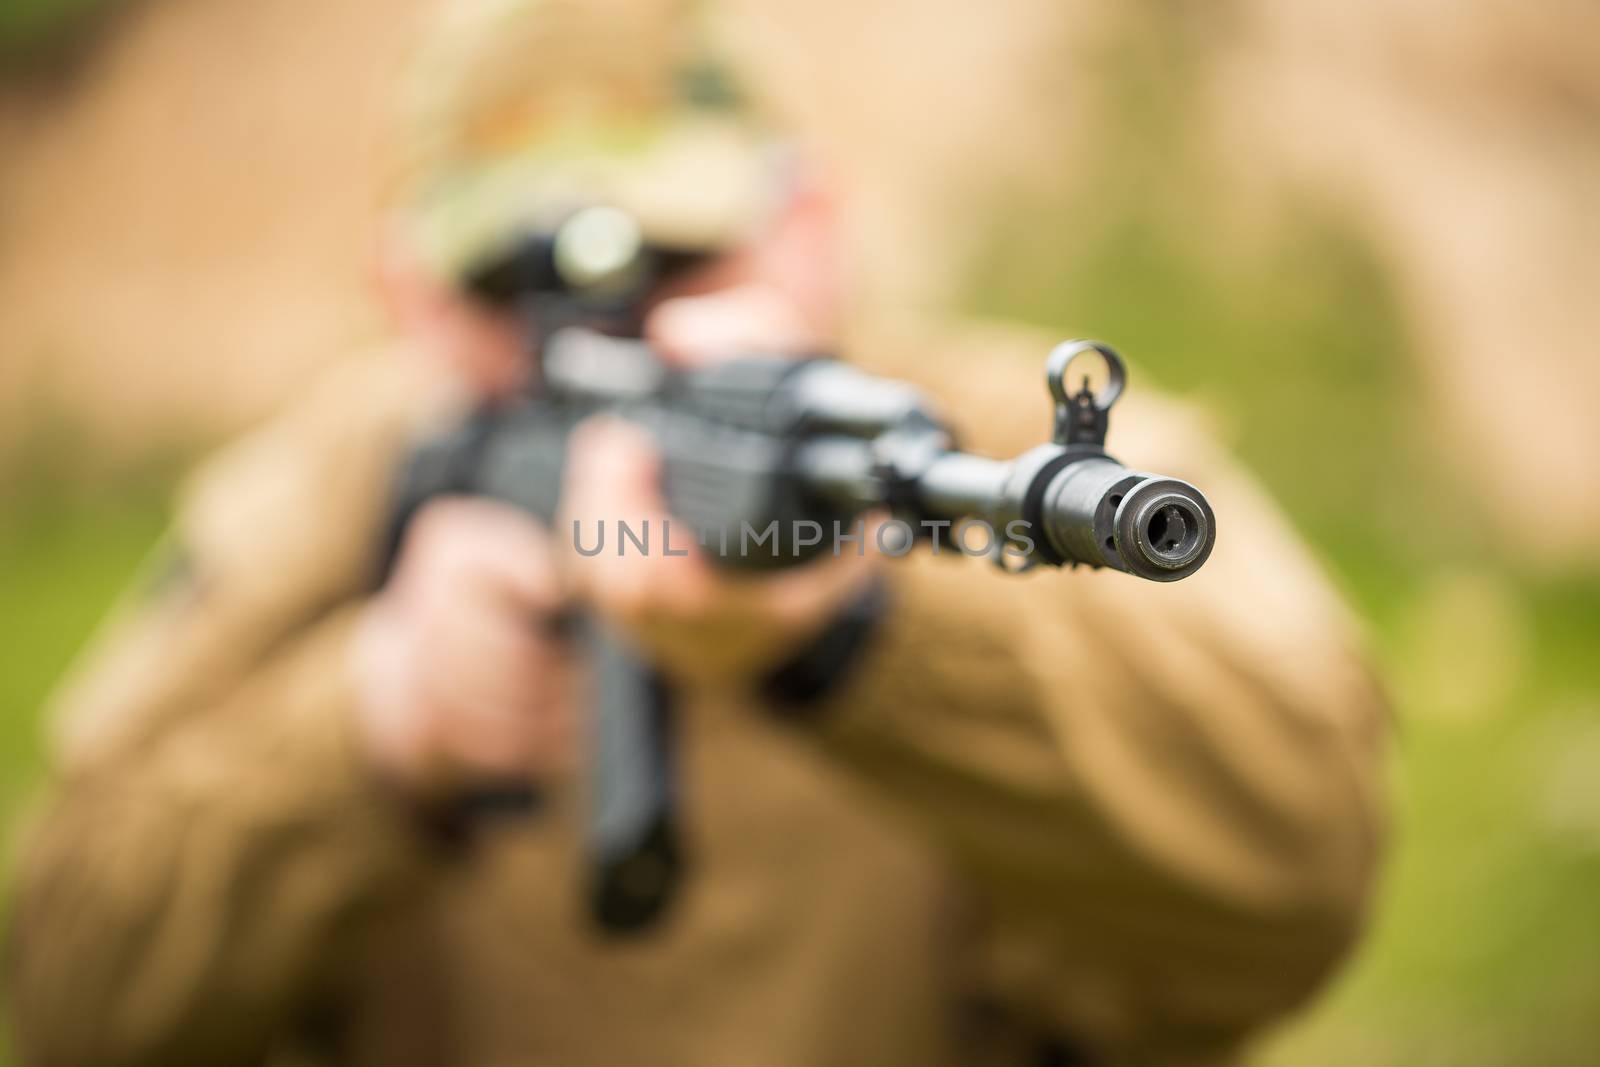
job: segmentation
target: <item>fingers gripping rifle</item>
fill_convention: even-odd
[[[733,569],[758,570],[801,565],[837,543],[800,532],[849,530],[869,511],[886,510],[896,518],[887,552],[899,556],[930,532],[967,519],[987,523],[995,562],[1009,572],[1040,565],[1108,567],[1155,581],[1177,581],[1203,566],[1215,539],[1213,511],[1198,490],[1182,481],[1130,470],[1103,451],[1109,412],[1126,384],[1125,366],[1113,349],[1094,341],[1068,342],[1051,353],[1046,372],[1054,413],[1052,440],[1010,460],[987,458],[956,449],[953,433],[916,389],[833,360],[748,357],[691,369],[671,366],[644,343],[570,324],[544,332],[539,390],[514,406],[484,411],[455,432],[420,449],[403,473],[393,543],[409,519],[433,497],[467,493],[514,503],[549,524],[555,521],[570,435],[581,421],[603,412],[627,418],[649,431],[662,455],[663,492],[670,512],[716,563]],[[649,927],[672,899],[682,866],[670,749],[671,692],[653,669],[595,619],[576,627],[594,677],[594,765],[587,827],[591,910],[604,930],[627,931]],[[1087,385],[1069,392],[1068,367],[1091,351],[1106,362],[1110,380],[1098,394]],[[545,304],[544,324],[574,320],[553,316]]]

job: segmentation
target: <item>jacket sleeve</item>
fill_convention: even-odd
[[[347,735],[350,699],[341,663],[352,619],[346,610],[291,639],[227,696],[131,757],[68,774],[34,833],[16,895],[8,963],[16,1036],[25,1062],[44,1064],[247,1063],[260,1057],[365,918],[417,889],[428,866],[425,840],[404,809],[362,770]]]
[[[383,403],[388,376],[343,368],[304,404],[228,449],[190,483],[158,581],[115,618],[57,697],[53,711],[55,779],[25,842],[13,891],[5,965],[8,1005],[23,1061],[42,1065],[253,1062],[261,1059],[367,923],[427,883],[432,849],[412,814],[367,773],[350,737],[352,695],[346,653],[370,574],[386,487],[406,433],[400,396]]]
[[[930,828],[981,896],[994,927],[987,945],[990,977],[1014,1002],[1118,1048],[1225,1051],[1247,1032],[1301,1002],[1340,959],[1360,927],[1380,853],[1383,705],[1344,610],[1295,536],[1250,479],[1223,457],[1183,408],[1159,404],[1113,416],[1113,444],[1131,463],[1193,480],[1212,500],[1220,526],[1215,553],[1200,575],[1166,586],[1111,572],[1056,571],[1011,578],[978,559],[912,557],[889,567],[894,602],[857,677],[835,696],[826,729],[830,747]],[[982,413],[987,395],[999,412],[1040,385],[1028,374],[1002,385],[958,379],[944,383],[967,409]],[[993,449],[1010,452],[1028,443],[989,436]]]

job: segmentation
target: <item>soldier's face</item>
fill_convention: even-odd
[[[796,189],[785,209],[747,245],[677,280],[657,295],[646,317],[645,334],[671,358],[698,362],[742,353],[819,351],[829,349],[839,325],[843,292],[833,202],[820,183],[808,182]],[[380,262],[379,283],[402,334],[429,357],[446,365],[474,395],[487,399],[511,396],[529,386],[531,362],[526,353],[526,326],[517,319],[464,297],[451,285],[433,276],[403,245],[391,243]]]
[[[828,348],[838,331],[842,314],[844,283],[834,197],[820,178],[807,178],[798,184],[783,211],[750,244],[679,280],[660,295],[659,305],[674,299],[706,297],[735,290],[762,290],[770,304],[783,306],[777,317],[790,323],[786,336],[773,340],[793,344],[801,333],[806,346],[816,349]]]

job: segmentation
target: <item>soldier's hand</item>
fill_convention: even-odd
[[[670,360],[684,365],[701,365],[738,355],[799,353],[814,352],[824,345],[807,318],[782,292],[769,285],[751,282],[703,294],[680,296],[662,301],[652,309],[645,322],[645,337]]]
[[[563,546],[572,549],[574,522],[591,548],[603,520],[609,537],[605,550],[590,557],[572,551],[568,571],[575,591],[601,616],[628,633],[659,665],[681,678],[737,681],[774,666],[828,624],[869,583],[874,560],[847,546],[842,555],[767,576],[732,575],[714,568],[692,538],[690,527],[669,517],[660,490],[660,461],[647,435],[618,420],[591,420],[575,433],[563,496],[563,518],[559,528]],[[655,306],[646,321],[646,336],[670,359],[683,364],[702,364],[750,353],[804,352],[819,347],[810,319],[778,287],[752,282],[735,285],[708,284],[705,291],[684,293]],[[652,532],[651,552],[617,554],[618,521]],[[671,524],[671,550],[685,555],[667,555],[663,535]]]
[[[570,556],[566,575],[587,607],[631,637],[660,666],[681,679],[708,681],[743,680],[778,665],[790,652],[821,631],[869,582],[876,557],[847,545],[842,552],[799,567],[763,575],[731,574],[712,565],[686,524],[669,516],[660,491],[660,461],[647,434],[631,424],[599,417],[581,425],[574,435],[563,496],[562,541]],[[619,521],[637,533],[649,530],[648,552],[630,543],[619,553]],[[576,543],[591,553],[604,523],[605,543],[601,551],[588,555],[575,551]]]
[[[394,574],[368,610],[356,642],[354,668],[359,687],[357,734],[380,771],[417,792],[436,792],[515,777],[547,774],[570,767],[577,738],[574,664],[569,648],[550,623],[565,601],[550,537],[538,523],[507,505],[479,499],[452,498],[430,503],[409,527]]]

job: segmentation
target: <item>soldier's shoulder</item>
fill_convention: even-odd
[[[172,529],[146,575],[110,616],[52,700],[53,742],[63,768],[82,769],[125,757],[229,688],[291,633],[367,587],[377,558],[391,485],[410,437],[434,408],[438,390],[390,353],[364,350],[339,359],[296,401],[205,460],[182,488]]]
[[[453,406],[448,382],[385,346],[356,350],[336,360],[296,399],[271,418],[227,444],[199,466],[181,488],[175,534],[184,551],[212,573],[249,584],[271,561],[281,584],[292,575],[310,573],[328,580],[358,564],[353,556],[369,548],[370,532],[381,518],[398,466],[409,445]]]

